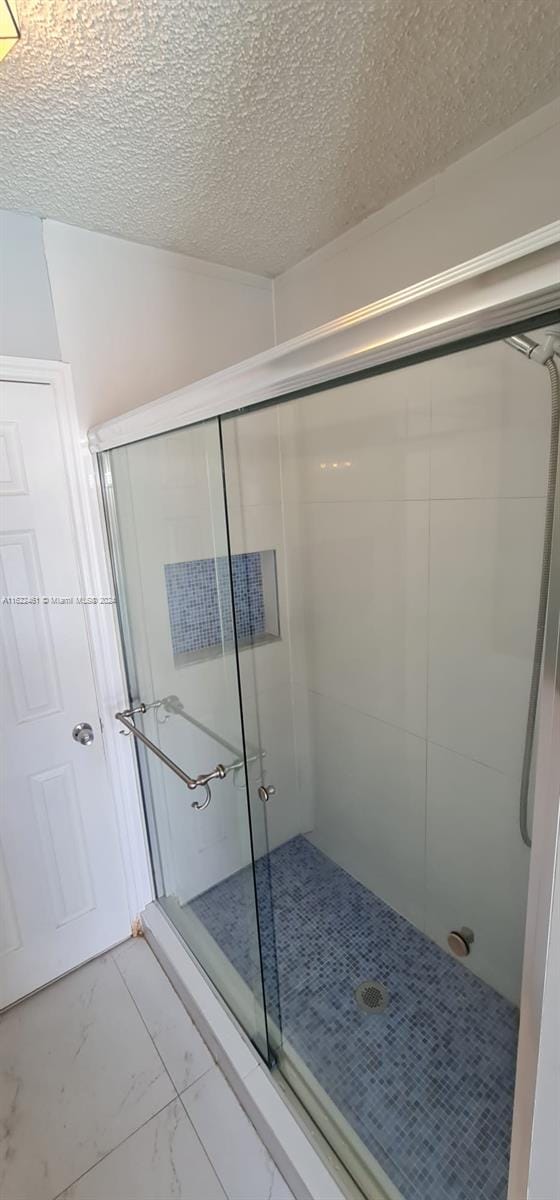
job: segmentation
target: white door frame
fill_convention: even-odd
[[[116,819],[131,926],[139,914],[154,897],[152,878],[135,756],[129,739],[118,735],[114,713],[128,703],[125,675],[115,605],[83,605],[108,775]],[[0,378],[5,381],[49,385],[56,404],[67,483],[71,498],[71,526],[82,595],[87,596],[112,595],[113,591],[95,460],[89,451],[86,434],[80,434],[70,366],[56,361],[0,356]]]

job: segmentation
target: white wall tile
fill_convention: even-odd
[[[428,560],[428,502],[378,502],[370,503],[305,504],[301,509],[301,536],[305,560],[304,615],[309,688],[415,733],[426,735]]]
[[[281,488],[278,431],[278,410],[273,406],[258,410],[251,410],[222,420],[222,432],[224,451],[225,473],[229,502],[244,507],[255,505],[278,504],[281,499]]]
[[[432,414],[431,465],[431,496],[435,498],[505,497],[542,496],[546,490],[547,462],[550,433],[550,390],[548,373],[536,363],[528,360],[500,341],[436,360],[431,365]]]
[[[247,689],[259,692],[264,689],[288,683],[290,676],[290,636],[291,614],[287,600],[285,559],[282,511],[280,504],[263,504],[241,507],[228,505],[231,541],[231,547],[234,554],[258,551],[275,550],[275,558],[280,639],[251,648],[244,648],[241,657],[241,666]]]
[[[422,928],[424,917],[425,793],[426,749],[424,740],[376,720],[333,699],[311,694],[313,748],[315,757],[316,799],[316,823],[311,839],[325,853],[389,904]]]
[[[424,499],[429,495],[429,468],[430,374],[424,363],[414,367],[346,384],[312,394],[284,405],[280,414],[281,445],[287,498],[303,501],[335,501],[385,499]]]
[[[300,772],[298,732],[294,725],[292,688],[288,685],[268,689],[256,695],[248,688],[244,697],[244,715],[247,744],[260,750],[263,757],[249,764],[248,776],[252,814],[253,845],[255,854],[259,856],[312,827],[311,798],[305,777]],[[276,793],[269,803],[263,804],[256,794],[262,781],[275,787]]]
[[[228,503],[228,516],[232,551],[236,553],[274,549],[275,555],[277,595],[280,638],[271,642],[242,649],[239,662],[243,702],[244,727],[249,746],[264,751],[263,761],[250,764],[250,797],[254,815],[253,836],[256,853],[261,854],[312,826],[311,797],[308,775],[301,767],[307,759],[308,733],[301,730],[302,705],[298,704],[300,663],[298,659],[300,615],[289,591],[288,564],[292,548],[285,536],[286,511],[282,503],[283,489],[278,431],[279,409],[269,408],[235,416],[223,423],[224,453]],[[261,778],[277,788],[276,798],[266,811],[266,825],[263,819],[262,803],[255,798]]]
[[[521,839],[519,828],[519,781],[436,745],[428,746],[427,858],[427,905],[426,932],[445,948],[449,931],[465,925],[474,931],[474,942],[466,965],[517,1004],[519,999],[530,852]]]
[[[543,532],[544,501],[537,499],[488,499],[432,502],[431,509],[429,729],[429,739],[512,775],[521,770],[536,622]]]

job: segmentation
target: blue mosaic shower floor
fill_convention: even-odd
[[[297,836],[257,863],[264,970],[271,1010],[278,1021],[280,1005],[283,1034],[407,1200],[506,1200],[518,1020],[515,1008],[312,845],[304,836]],[[247,983],[255,989],[258,978],[254,939],[249,937],[252,888],[251,868],[246,868],[198,897],[190,906]],[[385,983],[390,1000],[384,1013],[366,1014],[357,1007],[353,990],[368,977]],[[279,994],[273,993],[277,952]],[[273,913],[267,903],[270,879]]]

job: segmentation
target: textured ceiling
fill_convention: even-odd
[[[24,40],[0,67],[2,122],[0,206],[28,211],[263,273],[274,275],[560,92],[560,28],[558,0],[18,0]]]

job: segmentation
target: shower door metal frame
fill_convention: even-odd
[[[560,309],[560,220],[516,240],[243,361],[92,428],[88,434],[89,447],[94,453],[275,399],[310,391],[355,375],[403,363],[496,330],[521,328],[539,314]]]
[[[93,454],[248,407],[327,387],[363,374],[373,374],[465,346],[472,342],[527,328],[541,316],[560,322],[560,223],[556,222],[211,376],[93,428],[87,437]],[[510,1200],[527,1194],[541,1017],[554,876],[554,853],[558,827],[560,780],[560,491],[557,495],[537,753],[536,786],[521,998],[521,1017],[510,1169]],[[143,820],[141,796],[137,793],[137,812],[131,815],[131,821]],[[123,673],[121,701],[128,695]],[[134,790],[134,780],[128,780],[129,795]]]

